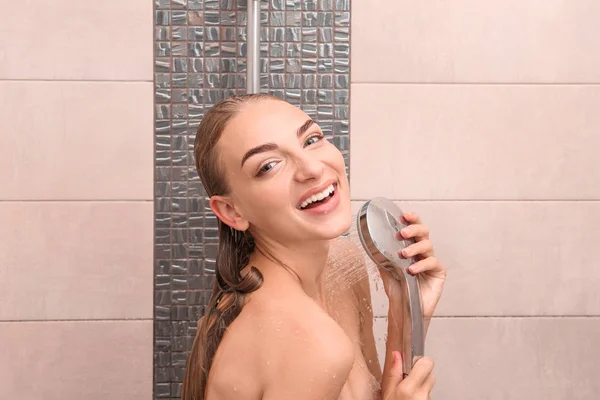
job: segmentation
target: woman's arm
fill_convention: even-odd
[[[363,261],[361,267],[365,272],[362,279],[355,285],[354,292],[357,300],[360,324],[362,351],[371,372],[381,383],[382,388],[387,385],[386,378],[394,364],[393,352],[397,351],[401,353],[403,348],[402,343],[402,328],[403,324],[402,293],[400,282],[385,271],[380,271],[389,303],[387,325],[386,353],[384,362],[383,373],[377,356],[373,327],[373,316],[370,286],[367,263]],[[426,336],[431,318],[426,317],[424,321],[424,331]],[[357,259],[365,260],[356,246],[352,251],[356,253]]]
[[[390,375],[390,371],[394,365],[394,359],[393,352],[402,352],[403,347],[402,342],[403,315],[402,304],[402,291],[398,282],[384,271],[380,271],[383,279],[386,290],[386,294],[389,300],[386,348],[386,352],[383,371],[383,375],[381,383],[382,391],[387,387],[387,380]],[[386,279],[394,279],[395,282],[386,281]]]
[[[350,259],[354,260],[360,265],[354,265],[350,268],[357,268],[363,271],[359,274],[361,278],[354,286],[353,289],[357,305],[360,324],[361,348],[364,357],[371,373],[381,384],[382,389],[386,386],[386,378],[394,364],[393,351],[401,351],[402,347],[402,316],[399,301],[391,302],[388,313],[388,317],[386,349],[383,371],[382,370],[377,353],[373,327],[374,318],[370,284],[369,269],[365,256],[357,246],[349,241],[345,250],[351,254]]]
[[[357,301],[360,326],[360,338],[361,350],[371,374],[381,383],[382,372],[377,353],[373,328],[374,318],[372,308],[371,294],[368,274],[365,273],[365,277],[358,282],[354,289],[356,301]],[[364,267],[366,272],[366,265]]]

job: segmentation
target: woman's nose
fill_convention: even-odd
[[[318,180],[322,177],[324,170],[324,165],[322,161],[316,158],[305,154],[300,156],[295,157],[292,161],[294,163],[295,171],[295,176],[298,181],[304,181],[313,179]]]

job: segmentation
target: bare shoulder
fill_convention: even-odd
[[[286,300],[263,314],[274,319],[276,325],[266,331],[262,339],[263,352],[268,358],[265,362],[266,382],[264,400],[277,399],[337,399],[341,390],[347,379],[352,367],[355,357],[353,343],[339,325],[313,301],[303,294],[289,296]]]
[[[212,398],[223,399],[235,398],[240,399],[312,399],[306,392],[310,382],[316,390],[325,373],[329,378],[327,382],[328,388],[322,388],[318,390],[334,390],[337,386],[332,381],[340,380],[342,387],[351,369],[354,358],[353,344],[341,328],[313,301],[302,293],[291,291],[284,296],[272,291],[268,287],[258,291],[247,303],[238,317],[233,321],[219,346],[211,372],[209,390],[217,394]]]

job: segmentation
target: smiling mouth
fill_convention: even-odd
[[[317,207],[328,202],[334,195],[337,189],[337,183],[334,183],[322,191],[322,192],[312,196],[304,201],[298,208],[301,210],[305,210]]]

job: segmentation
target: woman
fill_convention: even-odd
[[[343,287],[328,282],[327,261],[331,250],[340,253],[359,252],[340,237],[352,224],[349,188],[342,154],[325,139],[318,125],[299,109],[279,99],[263,94],[232,97],[214,106],[205,116],[198,130],[194,149],[197,169],[210,199],[210,207],[219,220],[219,249],[217,257],[215,286],[205,315],[201,320],[188,362],[183,388],[183,398],[187,400],[263,399],[267,400],[356,399],[427,399],[434,383],[433,364],[427,357],[417,361],[410,375],[403,381],[398,341],[401,328],[389,323],[386,360],[382,374],[378,363],[371,326],[372,322],[367,276],[356,284]],[[420,256],[421,260],[413,265],[414,273],[421,273],[425,316],[431,317],[445,280],[445,270],[434,257],[427,230],[414,214],[405,216],[411,224],[403,236],[417,238],[417,243],[403,250]],[[382,274],[389,297],[398,284],[386,274]]]

